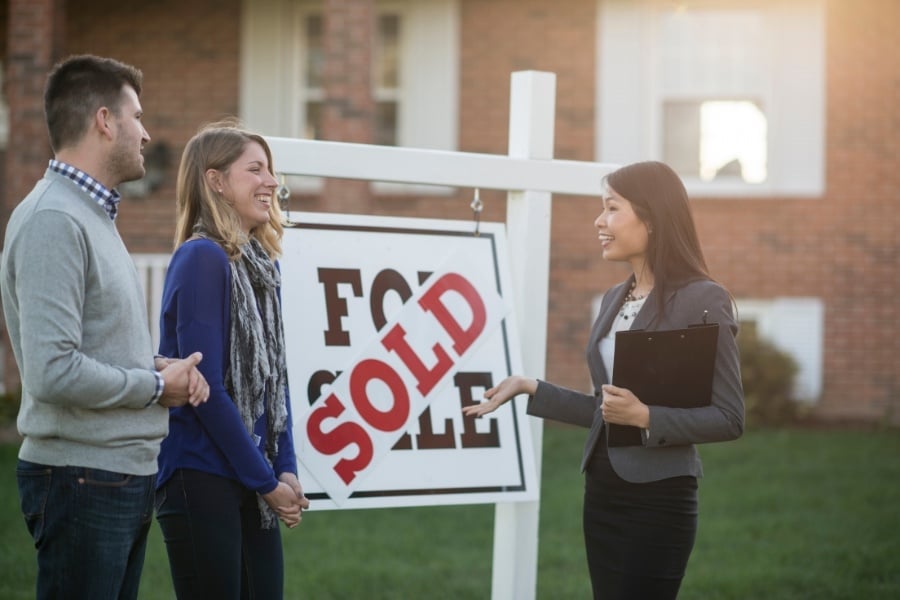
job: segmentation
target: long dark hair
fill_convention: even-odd
[[[607,186],[629,201],[637,216],[647,226],[649,231],[646,263],[654,276],[654,288],[659,314],[662,315],[665,298],[669,290],[693,280],[711,279],[699,242],[686,190],[683,183],[676,173],[663,162],[647,161],[628,165],[618,169],[606,177]]]

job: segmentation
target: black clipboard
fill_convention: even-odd
[[[613,385],[629,389],[645,404],[687,408],[706,406],[712,402],[712,382],[716,355],[719,324],[713,323],[691,326],[684,329],[654,331],[640,330],[617,331],[616,337],[612,381]],[[612,424],[608,425],[608,443],[609,447],[637,445],[642,445],[642,433],[639,427]]]

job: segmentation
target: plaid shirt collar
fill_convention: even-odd
[[[110,190],[83,171],[64,162],[51,159],[49,163],[49,169],[70,179],[74,182],[102,207],[111,220],[115,221],[121,196],[116,190]]]

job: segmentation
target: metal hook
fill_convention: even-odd
[[[483,207],[483,203],[480,199],[479,193],[479,189],[475,187],[474,193],[474,197],[470,205],[473,211],[473,216],[475,223],[474,237],[478,237],[480,234],[480,218]]]
[[[277,174],[277,176],[280,180],[278,188],[276,190],[276,195],[281,209],[284,215],[284,219],[289,224],[291,220],[290,217],[289,200],[291,196],[291,192],[286,183],[284,174]]]

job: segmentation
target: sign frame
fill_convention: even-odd
[[[282,261],[282,294],[289,376],[291,382],[295,444],[297,448],[300,479],[316,510],[535,501],[538,496],[535,456],[524,396],[514,400],[491,415],[477,419],[461,415],[461,402],[473,403],[472,390],[485,389],[522,370],[504,224],[483,222],[474,236],[472,222],[462,221],[301,212],[292,214],[295,220],[285,234]],[[395,290],[383,291],[379,299],[373,297],[374,280],[386,272],[396,281],[402,270],[405,283],[411,287],[428,272],[435,272],[417,285],[420,291],[440,275],[440,267],[450,255],[468,260],[456,265],[452,259],[444,268],[481,276],[481,287],[494,287],[498,304],[499,325],[484,335],[490,347],[475,351],[477,377],[460,378],[473,383],[454,397],[450,382],[433,392],[441,403],[438,422],[446,430],[430,438],[435,418],[426,413],[411,416],[413,435],[405,435],[409,447],[389,452],[384,464],[373,467],[376,486],[366,485],[365,479],[346,497],[339,481],[324,469],[327,458],[310,446],[307,426],[313,407],[321,405],[332,384],[337,387],[366,344],[365,337],[376,338],[397,319],[384,320],[384,309],[379,324],[369,310],[378,299],[396,313],[409,312],[416,295],[399,305]],[[354,285],[331,283],[329,293],[322,282],[323,272],[355,273]],[[415,440],[439,438],[443,446],[450,435],[455,446],[422,450]],[[473,373],[472,359],[455,366],[453,378]],[[326,316],[329,301],[339,304],[343,313]],[[320,368],[323,361],[340,362],[327,374]],[[495,432],[498,446],[489,446],[486,430]],[[391,469],[400,474],[379,478],[378,469]],[[344,343],[328,347],[329,334]],[[422,419],[430,419],[426,433],[421,431]],[[354,457],[354,448],[345,448],[344,456]],[[414,265],[425,265],[424,272]]]

